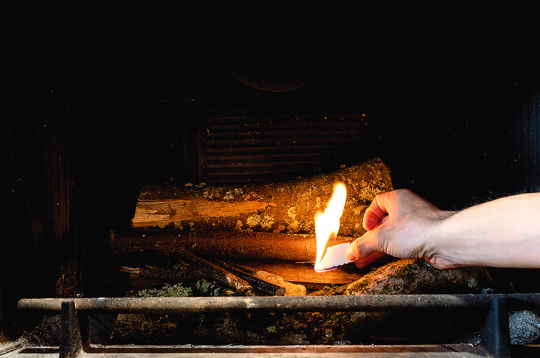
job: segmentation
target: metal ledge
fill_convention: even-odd
[[[339,357],[348,358],[353,356],[358,357],[375,357],[379,358],[404,357],[469,358],[484,357],[488,356],[485,350],[479,346],[474,347],[467,344],[454,344],[450,345],[427,345],[361,346],[356,345],[350,346],[224,346],[107,346],[91,345],[85,352],[81,352],[79,356],[122,358],[127,357],[193,357],[202,358],[211,357],[215,358],[234,357],[286,358],[299,357]],[[8,357],[58,357],[59,349],[46,349],[37,347],[29,348],[14,353]]]

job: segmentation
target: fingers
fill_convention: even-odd
[[[368,208],[365,213],[363,219],[363,225],[366,230],[370,231],[374,229],[378,224],[380,220],[380,217],[378,216],[372,211]]]
[[[355,261],[354,263],[357,268],[363,268],[369,265],[380,258],[386,255],[384,252],[374,252],[366,258]]]
[[[389,193],[382,193],[377,195],[366,210],[363,219],[363,225],[366,230],[371,231],[377,227],[385,216],[389,211],[387,197]]]
[[[370,233],[366,233],[363,237],[359,238],[349,245],[346,251],[346,255],[348,260],[354,261],[356,267],[361,268],[365,267],[369,265],[378,259],[384,256],[386,254],[383,252],[378,252],[375,244],[376,240],[376,235]]]
[[[373,234],[369,232],[363,236],[357,239],[348,245],[346,252],[347,259],[351,261],[356,261],[365,259],[373,253],[377,251],[376,240],[375,235],[371,235]]]

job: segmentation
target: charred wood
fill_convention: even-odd
[[[125,272],[129,274],[131,279],[141,279],[158,280],[167,281],[182,282],[188,280],[192,280],[196,279],[201,278],[202,274],[200,270],[196,269],[191,269],[184,267],[178,270],[174,269],[152,268],[131,268],[123,266],[120,271]]]

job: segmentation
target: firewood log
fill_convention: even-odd
[[[278,233],[223,231],[197,231],[177,232],[170,230],[133,230],[127,231],[110,232],[109,245],[113,254],[125,254],[142,251],[147,252],[153,252],[163,255],[169,255],[177,253],[185,249],[195,254],[207,257],[230,258],[244,258],[268,260],[314,261],[316,254],[316,242],[315,235]],[[332,243],[336,244],[354,241],[355,238],[338,236]]]
[[[468,293],[478,292],[483,287],[493,284],[485,268],[479,267],[462,268],[445,270],[440,270],[433,267],[424,259],[413,260],[409,258],[388,263],[366,274],[357,280],[346,285],[332,288],[331,294],[347,295],[356,294],[386,294],[451,293],[455,292]],[[314,295],[325,295],[330,292],[323,290],[312,293]]]
[[[314,234],[314,217],[317,212],[324,210],[333,192],[335,182],[342,182],[346,185],[348,192],[339,234],[344,236],[357,237],[364,233],[362,222],[364,211],[377,194],[392,190],[390,171],[380,159],[376,158],[360,164],[344,168],[329,174],[323,174],[312,177],[277,183],[230,186],[187,185],[185,187],[146,185],[141,190],[132,221],[133,228],[172,228],[179,231],[186,230],[209,230],[287,233],[299,233]]]

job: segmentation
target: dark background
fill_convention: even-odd
[[[538,78],[540,61],[538,11],[517,5],[497,7],[488,2],[474,3],[378,5],[346,2],[290,2],[248,3],[199,1],[182,3],[138,3],[127,6],[105,3],[67,3],[7,6],[3,23],[3,71],[2,123],[3,185],[0,294],[0,322],[8,321],[17,299],[24,296],[69,296],[83,291],[92,295],[115,293],[115,269],[107,266],[107,230],[127,228],[142,184],[169,182],[182,164],[171,159],[171,140],[180,134],[169,131],[188,108],[290,108],[316,106],[365,108],[370,118],[369,136],[360,152],[342,159],[349,165],[377,156],[391,169],[395,188],[411,188],[443,209],[457,209],[499,194],[537,190],[540,183],[538,171]],[[174,177],[171,182],[182,185],[184,177]]]

